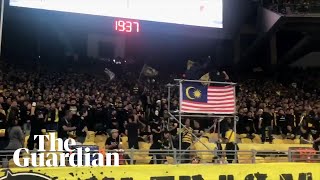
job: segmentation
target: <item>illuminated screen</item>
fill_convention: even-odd
[[[223,9],[222,0],[144,0],[10,0],[10,5],[14,6],[59,11],[94,15],[115,17],[141,20],[158,22],[179,24],[204,27],[219,28],[223,27],[222,19],[223,21]]]

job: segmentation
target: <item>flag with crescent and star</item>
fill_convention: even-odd
[[[235,87],[230,85],[226,86],[208,86],[201,83],[193,82],[184,82],[181,86],[181,112],[190,113],[199,113],[222,114],[235,114],[235,107],[236,103],[235,96]]]

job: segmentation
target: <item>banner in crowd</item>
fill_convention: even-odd
[[[74,180],[78,179],[85,180],[165,180],[320,180],[320,164],[312,163],[270,163],[268,164],[247,164],[215,165],[211,164],[201,165],[195,165],[191,164],[185,165],[133,165],[113,167],[77,167],[39,168],[13,168],[9,170],[2,170],[0,173],[0,180],[14,179],[33,180],[61,179]]]

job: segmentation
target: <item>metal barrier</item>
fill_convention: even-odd
[[[251,163],[286,162],[306,162],[311,163],[320,162],[320,151],[302,149],[283,151],[255,151],[257,150],[246,151],[238,150],[240,151],[228,150],[183,150],[180,151],[176,149],[170,150],[142,150],[128,149],[123,151],[123,155],[121,159],[125,164],[173,164],[190,163],[197,164],[201,163],[210,164],[223,164],[232,163],[247,164]],[[9,166],[8,160],[12,158],[14,151],[0,151],[0,165],[2,164],[4,168]],[[19,158],[28,157],[27,153],[21,153]],[[97,151],[92,151],[89,153],[100,153]],[[108,152],[117,152],[115,151],[105,151]],[[45,151],[45,153],[50,153],[49,151]],[[57,153],[56,151],[51,153]],[[28,152],[32,153],[33,151]],[[68,159],[65,160],[68,162]]]

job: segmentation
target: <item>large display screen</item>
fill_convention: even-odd
[[[204,27],[217,28],[223,28],[223,0],[10,0],[10,5],[13,6],[50,10],[66,12],[78,13],[94,15],[116,17],[141,20],[158,22],[179,24]]]

